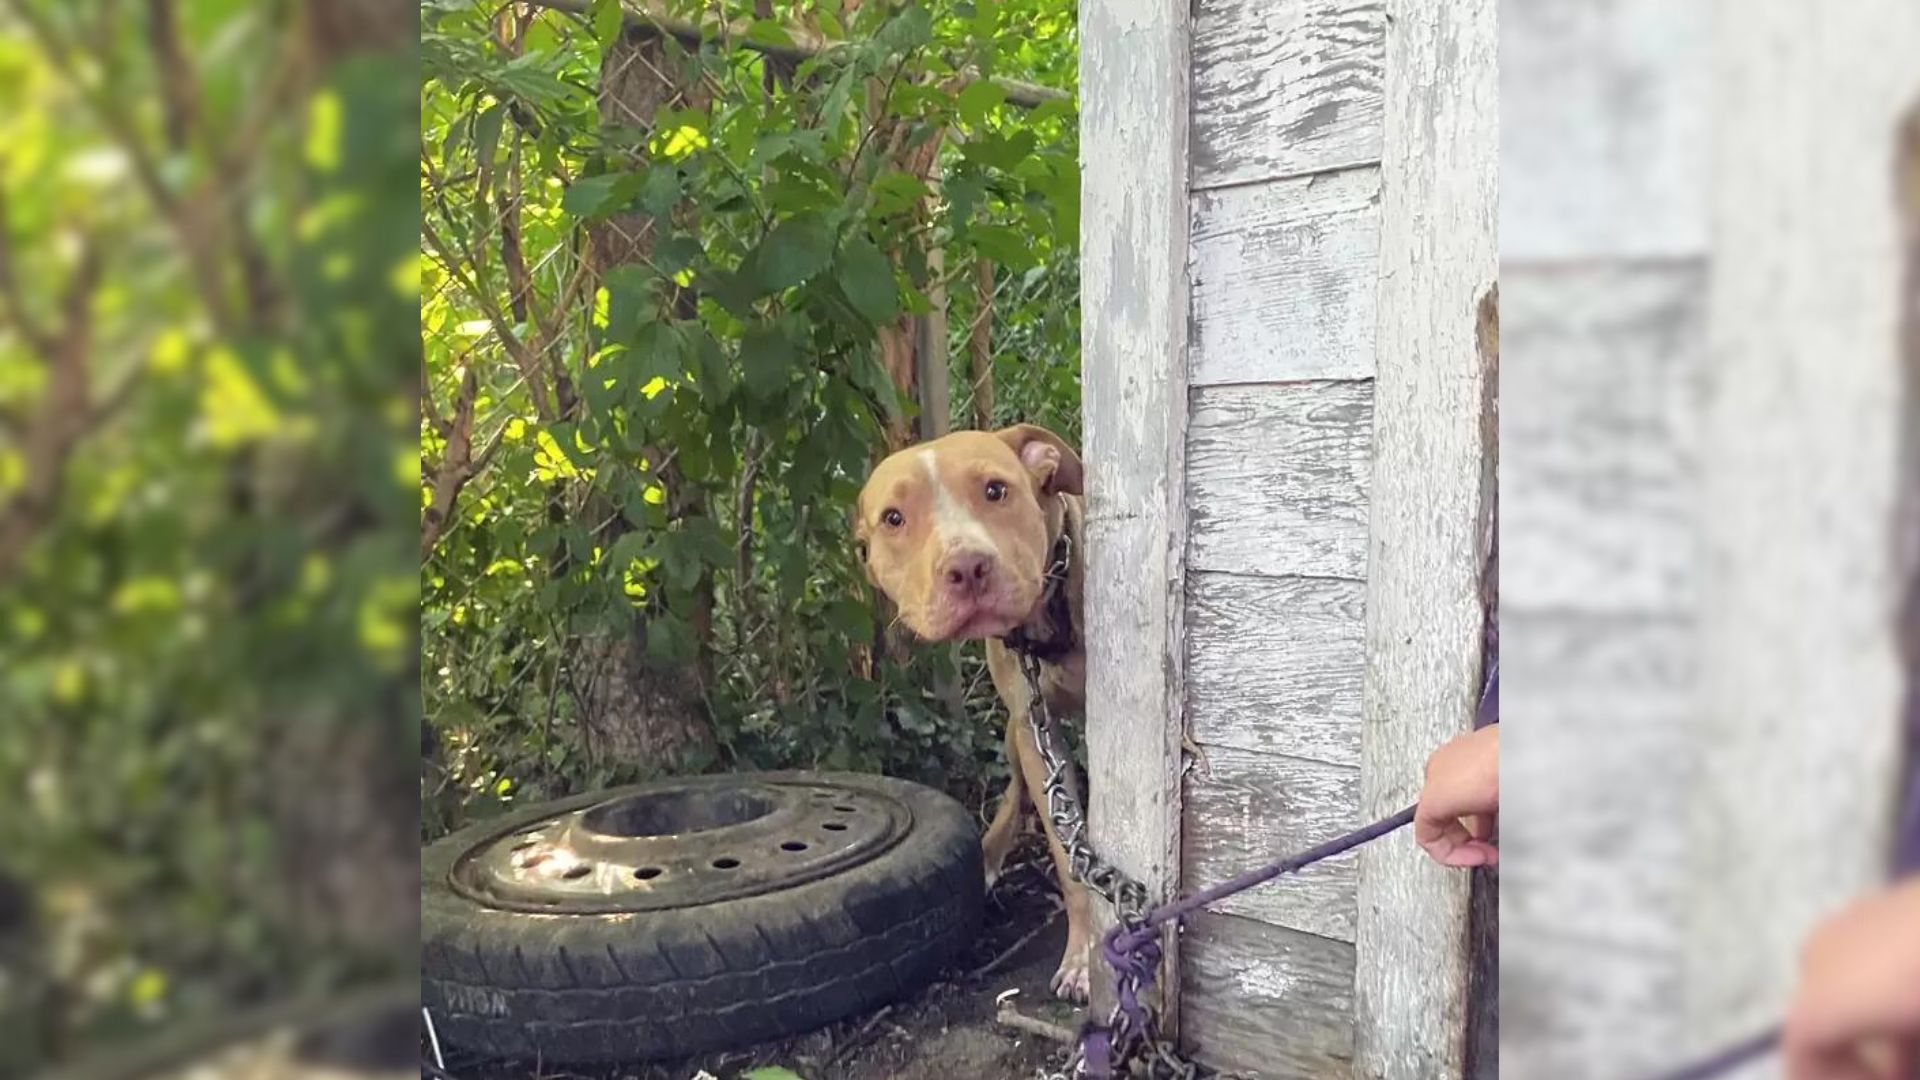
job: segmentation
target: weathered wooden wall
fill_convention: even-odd
[[[1361,771],[1361,817],[1370,821],[1392,813],[1416,800],[1432,750],[1472,727],[1482,676],[1485,618],[1481,584],[1491,542],[1495,476],[1488,418],[1496,387],[1481,320],[1483,304],[1496,303],[1498,141],[1496,0],[1389,0],[1371,521],[1369,540],[1365,700]],[[1468,952],[1469,875],[1438,866],[1402,838],[1361,848],[1356,981],[1356,1069],[1361,1076],[1403,1080],[1459,1077],[1465,1072],[1472,959]],[[1489,1077],[1496,1063],[1479,1061]]]
[[[1650,1073],[1720,1040],[1747,1034],[1778,1012],[1799,939],[1815,916],[1871,877],[1884,857],[1894,736],[1891,507],[1899,381],[1892,313],[1899,281],[1888,179],[1898,82],[1915,94],[1916,9],[1904,0],[1872,0],[1807,16],[1791,2],[1515,0],[1501,7],[1503,387],[1502,391],[1505,701],[1502,928],[1505,1066],[1517,1075],[1599,1080]]]
[[[1502,583],[1505,702],[1502,914],[1503,1064],[1516,1075],[1591,1080],[1641,1075],[1671,1061],[1683,1026],[1679,1008],[1686,865],[1686,792],[1694,774],[1690,729],[1698,683],[1700,431],[1705,355],[1711,0],[1512,0],[1501,5]]]
[[[1082,4],[1086,451],[1091,464],[1089,726],[1096,843],[1157,885],[1205,888],[1268,858],[1326,840],[1412,800],[1431,747],[1470,725],[1480,660],[1479,580],[1491,483],[1481,425],[1487,390],[1475,337],[1476,304],[1494,281],[1493,0],[1435,8],[1392,0],[1201,0],[1148,12],[1109,0]],[[1178,942],[1182,1043],[1210,1066],[1251,1078],[1459,1076],[1465,1040],[1465,877],[1432,869],[1402,837],[1377,866],[1371,913],[1357,855],[1340,857],[1194,918]],[[1375,405],[1381,334],[1394,343],[1389,408]],[[1181,782],[1179,736],[1184,729],[1203,753]],[[1388,84],[1398,85],[1395,142],[1387,140]],[[1390,44],[1407,69],[1388,71]]]
[[[1084,617],[1098,632],[1086,635],[1090,838],[1100,852],[1162,897],[1178,888],[1183,659],[1180,593],[1187,515],[1183,492],[1189,289],[1187,277],[1188,19],[1184,4],[1137,4],[1122,0],[1085,0],[1081,5],[1081,146],[1087,162],[1126,162],[1126,166],[1083,169],[1081,250],[1082,264],[1084,458],[1090,463],[1086,510],[1087,572]],[[1170,933],[1166,942],[1168,981],[1179,967],[1178,940]],[[1110,982],[1095,976],[1095,1008],[1105,1014]],[[1111,913],[1099,913],[1103,931]]]
[[[1193,312],[1185,497],[1190,510],[1185,591],[1187,702],[1191,732],[1206,760],[1185,778],[1182,883],[1188,890],[1212,885],[1276,854],[1318,843],[1360,824],[1361,741],[1379,252],[1385,28],[1384,0],[1201,0],[1194,7],[1191,210]],[[1277,886],[1239,895],[1193,921],[1183,940],[1184,1041],[1206,1062],[1254,1078],[1353,1076],[1357,860],[1344,855]]]

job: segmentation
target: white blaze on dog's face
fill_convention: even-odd
[[[1077,455],[1057,435],[1032,425],[1020,425],[997,432],[959,432],[894,453],[875,467],[860,495],[854,525],[869,578],[896,603],[907,626],[925,641],[942,641],[1003,635],[1027,620],[1039,604],[1052,547],[1059,494],[1081,494],[1083,469]]]

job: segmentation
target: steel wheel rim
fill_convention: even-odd
[[[448,876],[453,891],[489,908],[547,914],[619,914],[687,908],[756,896],[812,882],[874,859],[898,841],[912,825],[911,810],[891,796],[829,781],[732,778],[697,778],[649,785],[486,836],[459,856]]]

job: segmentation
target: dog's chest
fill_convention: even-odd
[[[1058,713],[1083,713],[1085,706],[1085,653],[1076,650],[1058,662],[1042,665],[1040,673],[1041,688],[1050,709]]]

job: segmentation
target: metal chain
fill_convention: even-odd
[[[1045,698],[1040,659],[1021,651],[1018,656],[1031,694],[1027,719],[1045,770],[1045,808],[1075,879],[1112,905],[1121,924],[1131,929],[1142,924],[1150,908],[1150,895],[1145,885],[1096,853],[1087,838],[1087,823],[1077,790],[1070,781],[1069,761],[1057,722]],[[1120,973],[1116,988],[1116,1002],[1105,1025],[1112,1047],[1111,1065],[1117,1075],[1133,1075],[1156,1080],[1195,1080],[1199,1066],[1182,1058],[1170,1040],[1159,1038],[1152,1006],[1143,1000],[1146,980],[1159,961],[1158,947],[1151,949],[1146,963]],[[1088,1074],[1084,1040],[1070,1059],[1065,1070],[1044,1076],[1046,1080],[1072,1080]],[[1128,1011],[1123,1002],[1136,1002],[1136,1008]],[[1124,1072],[1131,1062],[1136,1066],[1131,1074]]]

